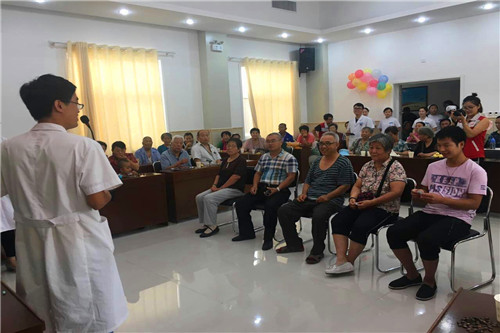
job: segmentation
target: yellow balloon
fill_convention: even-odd
[[[367,89],[368,85],[368,84],[364,82],[360,82],[358,86],[356,87],[361,91],[363,91]]]
[[[387,94],[387,92],[385,91],[377,91],[377,97],[381,99],[385,98]]]
[[[366,68],[364,70],[365,73],[370,73],[371,74],[372,73],[372,69]]]
[[[360,79],[356,78],[352,80],[352,84],[357,87],[361,82],[362,84],[362,81]]]
[[[388,94],[391,90],[392,92],[392,85],[388,83],[387,82],[385,92],[386,90]]]

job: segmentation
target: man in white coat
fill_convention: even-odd
[[[76,87],[70,82],[60,77],[47,74],[23,85],[20,90],[21,97],[33,117],[38,123],[28,132],[2,143],[2,196],[9,194],[14,208],[14,218],[16,222],[17,278],[16,285],[17,293],[44,319],[48,332],[111,332],[123,322],[128,314],[126,301],[113,254],[114,247],[107,221],[98,211],[110,201],[111,196],[108,191],[122,184],[107,159],[100,145],[91,139],[67,133],[67,129],[77,127],[79,110],[83,108],[75,93]]]

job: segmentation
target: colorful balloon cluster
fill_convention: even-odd
[[[366,91],[369,95],[376,96],[381,99],[385,98],[390,91],[392,91],[392,85],[388,83],[389,79],[387,75],[383,75],[381,71],[377,69],[372,70],[370,69],[365,69],[363,70],[359,69],[354,72],[348,75],[348,80],[347,87],[350,89],[354,89],[356,88],[360,91]]]

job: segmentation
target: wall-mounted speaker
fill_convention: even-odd
[[[310,71],[314,71],[315,69],[315,48],[300,48],[299,51],[299,73],[306,73]]]

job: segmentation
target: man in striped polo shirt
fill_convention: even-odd
[[[278,216],[285,240],[287,245],[278,249],[276,253],[304,252],[303,240],[298,236],[295,223],[303,216],[312,216],[312,225],[313,247],[306,261],[309,265],[319,263],[324,256],[325,242],[328,220],[331,215],[341,210],[344,200],[344,193],[351,187],[355,180],[351,163],[346,157],[339,155],[337,150],[339,143],[339,136],[333,132],[325,132],[319,141],[319,148],[323,156],[314,161],[309,171],[300,196],[292,202],[282,206],[278,211]]]
[[[268,250],[272,248],[274,235],[277,223],[277,212],[280,206],[288,201],[290,196],[290,192],[288,188],[295,178],[298,167],[298,163],[295,157],[285,151],[281,147],[282,141],[280,133],[272,133],[267,136],[266,141],[269,151],[260,158],[255,168],[255,174],[250,192],[236,202],[236,211],[238,219],[239,231],[239,235],[233,238],[232,241],[241,241],[255,238],[255,234],[253,225],[250,214],[251,210],[254,209],[256,204],[264,204],[265,207],[263,220],[265,229],[262,250]]]

